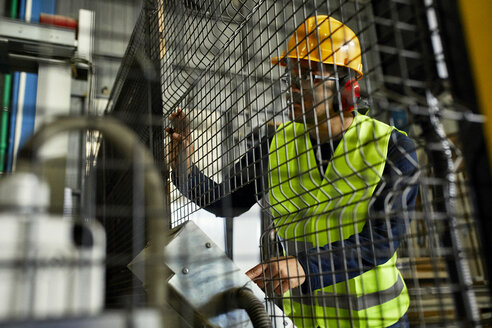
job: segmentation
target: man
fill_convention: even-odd
[[[360,92],[357,80],[363,77],[359,41],[353,31],[333,17],[319,15],[309,18],[300,25],[289,40],[287,49],[280,58],[274,58],[271,63],[286,66],[291,122],[279,126],[274,134],[262,140],[237,163],[228,180],[218,185],[201,173],[191,162],[192,145],[184,112],[178,111],[170,116],[174,128],[168,128],[175,153],[171,157],[175,183],[184,194],[207,210],[219,216],[236,216],[246,211],[256,202],[256,198],[268,193],[268,204],[284,255],[274,257],[252,268],[247,275],[263,288],[271,288],[277,295],[283,295],[284,311],[300,327],[405,327],[409,298],[405,284],[396,266],[396,252],[410,219],[408,214],[414,206],[417,192],[415,181],[417,171],[417,160],[413,143],[406,135],[383,123],[355,112]]]

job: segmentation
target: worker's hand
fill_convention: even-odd
[[[188,174],[190,172],[193,162],[192,157],[194,151],[192,137],[190,131],[190,127],[189,120],[181,108],[176,110],[169,117],[172,127],[166,129],[166,131],[169,135],[171,139],[168,157],[168,163],[175,172]]]
[[[255,282],[259,287],[268,291],[273,290],[276,294],[281,295],[287,291],[303,284],[306,279],[304,269],[294,256],[288,257],[272,258],[266,263],[258,264],[247,272],[247,276]]]

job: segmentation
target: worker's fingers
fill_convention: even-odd
[[[274,277],[267,264],[258,264],[247,272],[248,277],[254,281],[258,286],[259,287],[263,289],[272,290],[274,289],[271,283],[271,281]],[[267,284],[271,284],[268,287]]]
[[[184,138],[182,134],[175,132],[175,130],[171,128],[166,128],[165,130],[171,137],[174,141],[180,142],[184,140]]]
[[[263,268],[264,274],[265,279],[269,280],[281,278],[280,273],[279,262],[275,260],[270,261],[270,262],[263,264]]]
[[[184,114],[183,110],[181,108],[177,108],[170,116],[178,116]]]
[[[169,120],[170,118],[171,123],[175,123],[183,121],[186,121],[186,117],[185,113],[181,109],[177,109],[177,110],[169,115]]]
[[[266,290],[268,291],[272,291],[274,292],[280,288],[281,282],[282,282],[280,277],[278,276],[273,276],[275,277],[271,277],[267,284],[267,286]]]
[[[295,288],[292,286],[290,286],[289,281],[288,279],[283,279],[274,290],[275,294],[279,295],[283,295],[289,288],[290,287]]]
[[[180,142],[183,141],[184,138],[183,137],[181,134],[175,132],[172,134],[172,138],[176,141]]]
[[[257,265],[246,272],[246,275],[252,280],[254,280],[262,276],[263,270],[263,265],[261,264],[259,264]]]
[[[257,285],[259,288],[264,289],[265,289],[265,282],[262,277],[259,277],[253,280]]]
[[[300,278],[305,281],[304,272],[300,273],[298,271],[297,261],[293,258],[279,258],[275,259],[271,259],[270,262],[264,264],[260,264],[254,267],[247,272],[248,277],[254,281],[260,288],[264,288],[267,291],[272,291],[279,295],[281,295],[291,288],[294,288],[298,286],[302,283]]]
[[[247,272],[248,277],[254,281],[259,287],[264,289],[268,292],[273,292],[278,295],[283,295],[285,292],[302,284],[305,279],[305,275],[303,269],[298,264],[297,260],[292,257],[287,257],[285,258],[277,258],[271,259],[268,263],[260,264],[254,267]]]
[[[174,123],[176,120],[178,116],[178,113],[176,112],[174,112],[170,114],[169,119],[172,122],[170,123]]]
[[[266,292],[274,292],[279,287],[281,278],[278,273],[278,269],[277,264],[278,263],[272,262],[264,264],[263,265],[263,273],[261,278],[261,284]]]

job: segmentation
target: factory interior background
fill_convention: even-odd
[[[488,96],[490,69],[492,3],[488,0],[170,0],[0,0],[0,94],[2,101],[0,139],[0,326],[13,327],[390,327],[492,327],[491,275],[492,151],[492,110]],[[367,117],[412,140],[412,152],[396,147],[414,169],[407,177],[391,159],[385,164],[396,172],[389,180],[379,177],[369,195],[355,190],[369,185],[356,185],[352,199],[313,192],[326,187],[314,177],[330,179],[329,174],[310,167],[321,161],[321,145],[311,145],[306,131],[288,152],[275,148],[294,114],[293,85],[306,83],[273,58],[285,58],[287,49],[297,49],[317,32],[302,36],[294,33],[308,18],[331,16],[356,34],[341,47],[357,39],[361,74],[350,78],[358,87],[346,96],[357,119]],[[289,286],[279,294],[267,287],[276,280],[263,271],[264,286],[258,286],[244,274],[259,263],[278,262],[294,252],[310,258],[326,258],[332,269],[329,273],[305,270],[305,278],[321,277],[322,290],[311,293]],[[366,169],[381,176],[384,165],[366,152],[379,153],[378,146],[346,146],[345,136],[338,148],[331,140],[333,186],[350,185],[365,174],[352,166],[353,152]],[[395,275],[379,273],[357,280],[382,263],[366,268],[365,249],[376,259],[379,244],[390,247]],[[397,297],[392,309],[366,304],[383,300],[388,280],[401,281],[406,302]],[[310,166],[304,173],[289,171],[275,183],[271,178],[291,151],[299,155],[298,166]],[[380,239],[363,240],[360,223],[388,228]],[[344,94],[337,66],[354,67],[350,61],[335,64],[336,92]],[[376,197],[382,199],[379,212],[368,214],[368,221],[357,215],[373,208]],[[335,244],[347,230],[356,244]],[[358,268],[354,274],[346,255],[352,253]],[[171,133],[182,132],[185,140],[179,146]],[[323,225],[323,233],[305,230]],[[294,213],[278,214],[293,205]],[[402,200],[414,197],[410,208]],[[330,29],[329,40],[340,31]],[[311,90],[317,77],[311,72]],[[336,227],[324,227],[325,218]],[[323,122],[312,123],[317,132]],[[396,224],[404,230],[390,230]],[[344,280],[363,285],[354,287]]]

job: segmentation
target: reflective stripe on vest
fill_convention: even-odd
[[[289,255],[311,246],[321,246],[345,239],[360,232],[366,224],[369,204],[375,189],[380,180],[385,166],[389,140],[393,128],[383,123],[358,113],[336,148],[323,177],[319,172],[310,138],[303,125],[298,123],[289,123],[279,127],[270,145],[269,167],[269,200],[277,231]],[[293,297],[285,305],[291,308],[294,316],[300,316],[301,312],[312,311],[333,317],[347,308],[350,313],[349,318],[355,319],[354,327],[378,326],[382,327],[393,321],[396,322],[407,310],[409,303],[406,287],[395,265],[396,252],[389,261],[351,279],[314,291],[310,297],[302,296],[294,290],[288,293]],[[326,322],[334,319],[322,318],[315,324],[324,327]],[[350,319],[336,319],[337,324],[344,326],[343,320]],[[382,315],[391,318],[388,322],[382,319]]]
[[[358,297],[354,295],[320,292],[318,294],[306,296],[299,293],[298,296],[292,296],[296,294],[292,293],[291,294],[292,299],[299,303],[307,305],[313,305],[313,299],[315,299],[318,304],[323,304],[327,307],[335,307],[341,309],[351,309],[357,311],[363,310],[392,300],[400,295],[404,289],[405,285],[401,276],[398,276],[397,280],[393,285],[386,289],[363,295]]]

